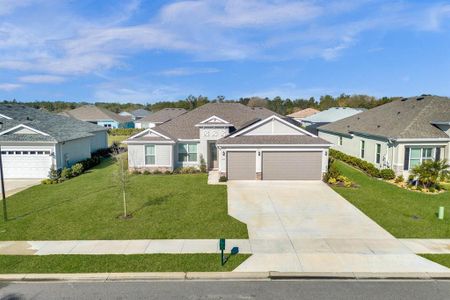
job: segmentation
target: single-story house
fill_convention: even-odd
[[[399,175],[408,176],[411,169],[426,160],[450,159],[450,98],[431,96],[417,97],[405,98],[371,109],[367,111],[318,128],[320,137],[334,144],[333,148],[353,156],[358,157],[374,164],[380,168],[391,168]]]
[[[68,116],[80,120],[101,126],[107,128],[134,128],[134,124],[133,120],[131,116],[122,116],[103,108],[93,105],[83,105],[83,106],[61,113],[61,115]]]
[[[70,166],[77,162],[91,157],[91,153],[107,148],[107,129],[96,125],[21,105],[0,104],[0,142],[4,176],[7,179],[34,178],[48,178],[49,169],[53,166],[57,169]]]
[[[296,121],[302,123],[303,120],[308,117],[318,113],[320,112],[319,110],[312,108],[308,108],[300,110],[286,116]]]
[[[181,108],[165,108],[158,111],[152,113],[145,117],[140,119],[135,122],[135,127],[138,128],[152,128],[158,125],[162,124],[183,114],[187,111],[186,110]]]
[[[302,126],[312,133],[317,135],[317,127],[343,119],[360,113],[366,110],[361,108],[337,107],[333,107],[310,116],[304,118],[301,122]]]
[[[118,113],[120,114],[118,115],[131,117],[133,121],[139,120],[151,114],[151,112],[147,110],[143,109],[138,109],[130,112],[125,111]]]
[[[328,157],[328,150],[331,144],[299,127],[296,122],[275,113],[265,108],[259,107],[252,108],[236,103],[209,103],[179,116],[158,126],[147,129],[129,138],[125,142],[128,146],[128,162],[130,170],[172,170],[179,167],[200,167],[203,159],[209,170],[216,170],[223,176],[227,176],[229,180],[320,180],[327,169]]]

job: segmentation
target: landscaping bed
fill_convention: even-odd
[[[31,273],[93,273],[116,272],[217,272],[232,271],[251,255],[241,254],[232,256],[223,267],[221,264],[219,254],[144,254],[142,255],[59,255],[37,256],[7,255],[0,256],[0,273],[4,274]]]
[[[94,168],[79,176],[55,185],[41,185],[33,187],[7,198],[9,221],[0,223],[0,240],[40,240],[147,239],[190,239],[248,238],[246,225],[228,215],[227,206],[227,191],[225,186],[215,186],[207,185],[207,174],[153,175],[130,175],[127,195],[128,201],[128,210],[132,217],[124,220],[119,218],[122,212],[122,197],[120,189],[114,177],[114,172],[117,167],[110,158]]]
[[[398,187],[382,180],[376,178],[370,177],[362,172],[340,161],[336,161],[337,167],[341,173],[358,186],[358,188],[346,188],[333,186],[333,189],[362,211],[368,216],[393,235],[398,238],[450,238],[450,193],[448,192],[434,195],[409,191]],[[439,206],[444,206],[446,214],[444,220],[438,220],[437,215]]]

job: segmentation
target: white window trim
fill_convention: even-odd
[[[144,165],[147,166],[155,166],[157,165],[156,160],[156,145],[154,144],[147,145],[149,144],[145,145],[144,146]],[[146,159],[147,155],[146,152],[146,148],[150,146],[152,146],[154,149],[154,153],[153,155],[155,159],[154,160],[154,164],[147,164],[147,160]]]
[[[366,144],[364,140],[361,140],[360,143],[360,150],[359,155],[361,159],[364,159],[365,157]],[[363,146],[364,144],[364,148]]]
[[[375,143],[375,164],[381,164],[382,158],[381,154],[382,146],[380,143]],[[380,149],[379,147],[380,151],[378,153],[377,149],[379,145]],[[377,161],[377,157],[379,153],[379,161]]]
[[[198,159],[199,143],[186,142],[182,142],[177,144],[177,163],[180,164],[193,164],[198,163]],[[196,160],[194,161],[189,161],[189,154],[191,154],[189,151],[189,145],[187,148],[187,152],[186,152],[188,159],[187,161],[180,161],[179,159],[179,155],[181,152],[179,151],[180,147],[180,145],[188,145],[191,144],[195,144],[196,146]]]
[[[422,147],[410,147],[408,166],[409,166],[409,170],[412,170],[413,167],[411,167],[411,155],[412,149],[420,149],[421,151],[419,161],[420,159],[420,163],[417,165],[421,165],[423,162],[424,161],[423,152],[424,149],[432,149],[432,154],[431,159],[434,160],[436,159],[436,147],[424,146]],[[414,158],[412,159],[416,160],[419,158]],[[429,159],[428,157],[427,159]]]

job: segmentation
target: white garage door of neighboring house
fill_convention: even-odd
[[[322,152],[271,152],[263,151],[262,172],[262,180],[321,180],[322,166]]]
[[[256,152],[252,151],[245,152],[243,151],[230,151],[227,155],[227,174],[228,180],[256,180]]]
[[[41,179],[47,177],[52,164],[52,158],[50,155],[50,151],[46,150],[4,150],[2,153],[2,157],[4,177],[8,179],[32,178]]]

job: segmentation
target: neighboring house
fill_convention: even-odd
[[[357,115],[323,126],[319,128],[319,136],[334,144],[334,148],[348,154],[365,160],[374,164],[380,168],[391,168],[399,175],[408,176],[411,169],[427,160],[449,159],[450,155],[450,99],[436,96],[423,96],[419,97],[405,98],[372,109]]]
[[[360,113],[367,110],[365,109],[358,108],[340,107],[333,107],[310,116],[305,118],[301,122],[302,126],[312,133],[317,135],[317,127],[330,123],[352,116]]]
[[[67,116],[80,120],[94,124],[107,128],[134,128],[134,124],[131,116],[122,116],[112,112],[106,109],[92,105],[85,105],[75,109],[64,112],[60,114]]]
[[[264,108],[252,108],[236,103],[209,103],[179,116],[158,126],[146,130],[131,137],[124,142],[128,145],[128,161],[130,170],[172,170],[179,167],[199,167],[203,158],[209,170],[218,170],[222,176],[227,176],[229,180],[320,180],[327,169],[329,143],[299,127],[292,121]]]
[[[133,121],[139,120],[151,114],[151,112],[147,110],[143,109],[138,109],[130,112],[128,112],[124,111],[119,113],[120,114],[118,115],[131,117]]]
[[[0,142],[4,176],[8,179],[17,178],[46,178],[52,165],[57,169],[68,167],[77,162],[91,157],[91,153],[108,147],[107,142],[107,129],[85,122],[20,105],[12,105],[0,104]]]
[[[152,128],[158,125],[162,124],[183,114],[186,113],[186,110],[181,108],[165,108],[161,110],[160,110],[149,115],[135,122],[135,127],[138,128]]]
[[[288,118],[289,116],[292,120],[293,119],[298,122],[302,123],[303,120],[308,117],[320,112],[319,110],[312,108],[305,108],[307,109],[300,110],[291,114],[287,115]]]

